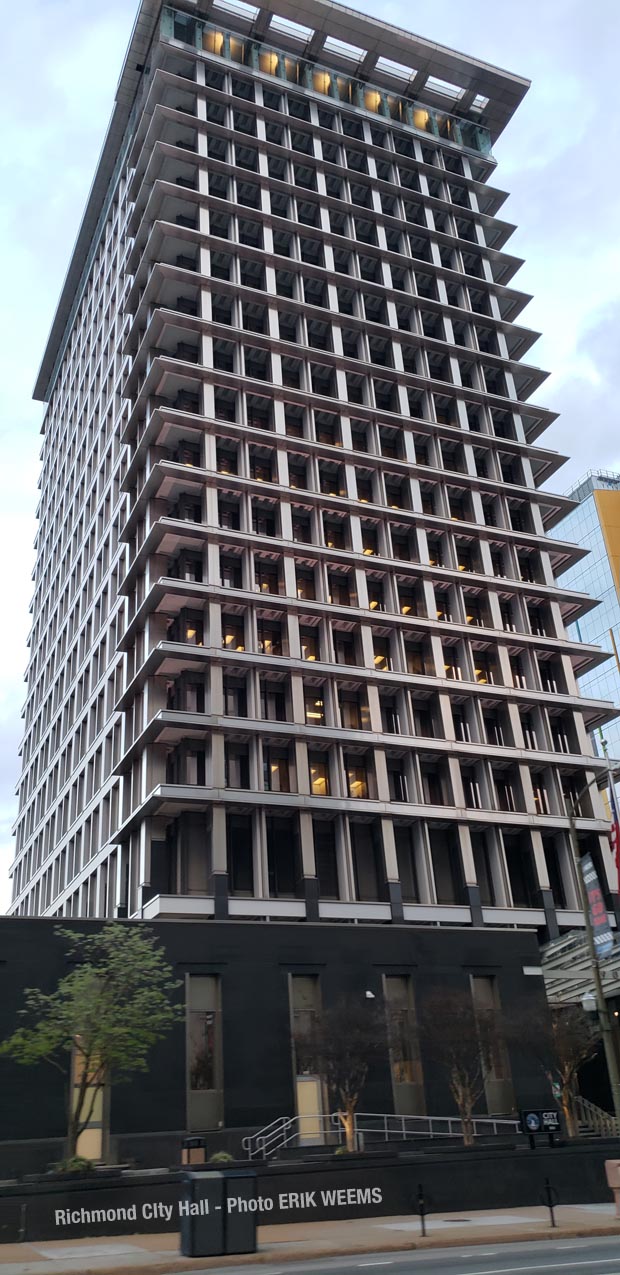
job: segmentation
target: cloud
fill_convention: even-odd
[[[620,299],[600,313],[593,324],[578,341],[574,363],[574,371],[557,380],[547,398],[550,407],[562,414],[544,436],[545,444],[569,455],[571,460],[551,482],[552,487],[564,490],[580,477],[584,469],[595,467],[620,471],[620,402],[618,398],[618,326],[620,322]]]

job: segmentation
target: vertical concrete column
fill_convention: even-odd
[[[483,919],[479,885],[478,885],[469,826],[465,824],[460,824],[457,829],[461,861],[461,866],[467,899],[471,913],[472,924],[476,927],[483,925]]]
[[[228,896],[227,838],[226,817],[226,808],[218,803],[211,808],[211,865],[213,886],[214,908],[215,919],[225,919],[229,915]]]
[[[223,687],[224,677],[222,665],[211,663],[209,669],[208,695],[206,708],[208,712],[213,715],[222,715],[224,711],[224,700]]]
[[[212,731],[210,735],[211,751],[211,772],[208,783],[215,788],[225,788],[225,739],[224,734],[218,731]]]
[[[534,828],[531,832],[531,842],[540,899],[540,903],[544,910],[548,935],[549,939],[558,938],[559,932],[555,904],[550,884],[542,840],[542,834]]]
[[[319,920],[319,892],[315,858],[312,817],[310,812],[302,810],[299,814],[299,832],[302,870],[306,911],[306,920],[312,922]]]
[[[404,917],[401,885],[398,867],[393,823],[391,818],[381,818],[380,822],[383,852],[384,869],[388,896],[391,912],[392,923],[400,923],[404,921]]]

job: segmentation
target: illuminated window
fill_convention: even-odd
[[[309,758],[310,784],[312,794],[316,796],[330,796],[330,791],[328,758],[323,754],[313,755],[311,754]]]

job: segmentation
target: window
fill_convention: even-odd
[[[497,680],[497,669],[493,657],[488,654],[474,651],[474,666],[475,680],[480,684],[494,684]]]
[[[275,594],[279,594],[279,582],[277,566],[265,559],[257,558],[255,561],[255,583],[257,591]]]
[[[472,998],[475,1017],[482,1048],[482,1061],[487,1107],[489,1111],[509,1109],[514,1099],[510,1077],[509,1061],[505,1042],[500,1028],[501,1014],[496,976],[471,976],[471,981]]]
[[[222,645],[225,649],[235,651],[245,651],[244,625],[243,620],[241,617],[222,615]]]
[[[413,829],[411,825],[394,823],[394,830],[397,860],[403,902],[416,902],[420,900],[420,895],[417,874],[415,846]]]
[[[356,898],[361,901],[375,901],[385,897],[385,874],[383,868],[383,857],[379,829],[375,823],[359,823],[353,820],[350,826],[351,842]]]
[[[536,730],[533,715],[531,714],[524,714],[521,719],[525,747],[530,750],[536,750],[538,746]]]
[[[457,833],[452,830],[432,827],[429,831],[429,837],[437,903],[447,905],[458,904],[465,902],[465,891],[459,840]]]
[[[261,716],[263,720],[274,721],[286,721],[286,696],[282,684],[261,677],[260,684]]]
[[[341,690],[338,695],[340,711],[341,723],[344,729],[369,729],[370,721],[368,706],[365,699],[360,692],[346,691]]]
[[[304,695],[305,721],[307,725],[321,726],[325,726],[325,708],[321,690],[306,690]]]
[[[227,860],[230,891],[232,895],[251,896],[254,891],[252,833],[252,819],[250,815],[242,815],[227,813],[227,845],[228,849]]]
[[[528,684],[526,672],[521,658],[516,656],[511,656],[510,659],[513,681],[513,685],[517,688],[526,689]]]
[[[392,734],[401,734],[400,718],[396,698],[388,697],[380,697],[380,701],[382,728],[384,732]]]
[[[533,773],[531,777],[533,793],[537,814],[550,815],[550,805],[547,791],[543,775]]]
[[[412,980],[410,976],[386,976],[384,978],[384,986],[391,1068],[395,1099],[395,1107],[397,1111],[400,1105],[398,1101],[400,1086],[422,1085],[422,1070],[420,1054],[419,1037],[414,1005]]]
[[[329,767],[329,762],[327,754],[322,753],[316,754],[310,753],[309,758],[310,786],[312,795],[322,797],[330,795]]]
[[[385,607],[383,583],[377,580],[367,580],[369,609],[379,611],[384,611]]]
[[[282,627],[280,623],[259,618],[257,621],[257,633],[258,651],[263,654],[273,656],[279,656],[283,654],[282,639]]]
[[[350,591],[350,581],[348,573],[337,573],[331,572],[328,577],[329,597],[329,602],[334,605],[345,606],[350,606],[351,602]]]
[[[475,774],[473,770],[463,771],[462,777],[466,807],[472,809],[482,809],[482,800],[480,786]]]
[[[247,698],[245,681],[240,681],[225,677],[223,685],[224,707],[224,712],[226,716],[243,717],[247,717]]]
[[[188,1086],[190,1092],[216,1091],[222,1088],[220,981],[217,976],[189,976],[187,1000],[188,1009]]]
[[[355,638],[353,634],[336,629],[334,632],[334,645],[335,659],[338,664],[349,665],[353,665],[357,664]]]
[[[361,763],[357,758],[347,758],[345,761],[348,795],[349,797],[359,799],[367,799],[369,796],[368,776],[365,764]]]
[[[398,760],[388,760],[388,778],[390,798],[391,802],[408,802],[407,780],[403,762]]]
[[[499,809],[508,812],[516,812],[517,807],[516,803],[514,787],[510,779],[498,774],[495,778],[495,783],[497,798]]]
[[[272,746],[263,746],[263,778],[265,791],[276,792],[290,792],[290,780],[288,750]]]
[[[233,789],[249,789],[250,785],[249,774],[249,749],[246,743],[227,742],[225,746],[225,767],[226,787]]]
[[[452,707],[452,712],[456,741],[470,743],[471,741],[471,733],[469,723],[463,712]]]
[[[267,816],[266,825],[269,892],[270,897],[295,897],[301,885],[302,874],[301,869],[297,820],[293,817]]]
[[[311,569],[297,568],[296,575],[296,582],[297,598],[304,600],[315,600],[316,596],[314,573]]]
[[[222,558],[220,568],[221,583],[224,588],[238,589],[242,589],[242,570],[241,559],[238,557]]]
[[[490,842],[492,834],[487,831],[482,831],[475,829],[471,829],[470,834],[476,874],[476,878],[480,892],[481,906],[495,906],[496,902],[495,889],[492,867],[492,848]]]
[[[315,661],[320,659],[319,634],[318,628],[300,628],[300,635],[302,658],[308,661]]]
[[[203,646],[204,638],[203,621],[202,617],[194,616],[186,616],[185,620],[182,626],[182,641],[199,646]]]
[[[388,637],[379,637],[375,636],[373,641],[374,651],[374,666],[377,671],[391,671],[392,667],[392,661],[390,651],[390,643]]]
[[[317,975],[290,975],[290,998],[293,1047],[303,1055],[303,1037],[310,1037],[318,1024],[321,1007],[319,979]],[[302,1074],[303,1059],[301,1058],[295,1062],[295,1074]]]
[[[319,888],[319,897],[323,899],[336,899],[340,897],[338,878],[336,835],[335,822],[315,819],[313,823],[315,862]]]

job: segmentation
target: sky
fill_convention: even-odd
[[[533,86],[493,150],[499,166],[491,184],[511,192],[499,215],[518,227],[506,248],[526,262],[511,283],[534,298],[519,321],[543,334],[526,359],[551,373],[536,395],[536,401],[562,414],[541,441],[571,458],[553,480],[555,490],[565,490],[590,467],[620,468],[620,409],[614,389],[619,362],[620,292],[620,114],[617,104],[617,52],[620,45],[620,5],[614,0],[481,0],[447,0],[415,8],[404,0],[349,0],[347,5],[529,78]],[[13,854],[11,828],[15,815],[31,592],[42,407],[30,397],[112,107],[113,97],[135,14],[136,0],[108,0],[101,7],[90,0],[31,0],[27,6],[13,6],[3,25],[4,48],[0,54],[0,106],[3,125],[0,153],[0,364],[0,534],[5,547],[0,578],[6,609],[0,632],[0,914],[10,903],[8,870]]]

